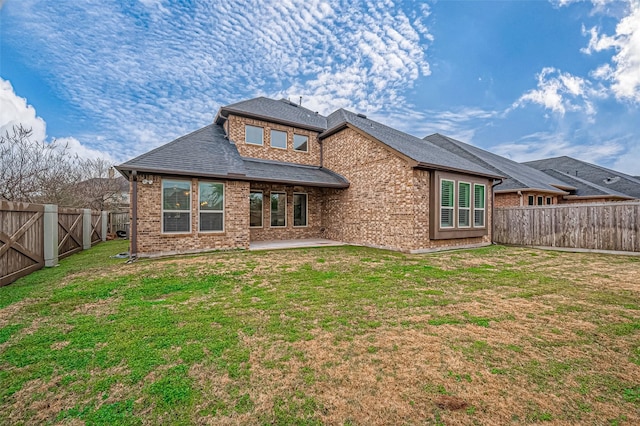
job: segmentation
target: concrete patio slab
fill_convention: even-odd
[[[294,240],[281,240],[263,241],[251,242],[249,250],[271,250],[278,249],[301,248],[315,247],[338,246],[346,245],[346,243],[325,239],[296,239]]]

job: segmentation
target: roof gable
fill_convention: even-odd
[[[495,187],[496,191],[510,191],[530,189],[542,190],[547,192],[561,194],[567,193],[557,187],[565,188],[574,186],[557,178],[545,174],[540,171],[517,162],[446,136],[437,133],[424,138],[433,143],[470,161],[476,162],[498,174],[506,176],[503,182]]]
[[[347,127],[351,127],[364,133],[387,146],[398,153],[411,159],[416,162],[418,166],[462,172],[477,175],[498,178],[502,175],[435,145],[429,141],[413,136],[370,119],[363,115],[340,109],[327,117],[328,124],[332,127],[320,135],[321,139],[332,135]]]

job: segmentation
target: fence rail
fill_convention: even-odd
[[[494,214],[494,240],[499,243],[528,246],[540,246],[634,252],[640,252],[640,202],[627,202],[578,204],[548,206],[496,208]]]
[[[0,201],[0,287],[9,284],[17,279],[45,266],[54,266],[59,259],[88,248],[106,238],[106,212],[91,211],[87,209],[77,209],[59,208],[54,205],[45,205]]]

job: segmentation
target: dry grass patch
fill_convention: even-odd
[[[0,290],[0,417],[12,423],[161,424],[538,424],[640,424],[640,258],[567,253],[500,247],[420,255],[408,255],[358,247],[332,247],[261,252],[228,252],[141,261],[128,265],[107,256],[126,250],[116,241],[65,259],[60,267],[41,271]]]

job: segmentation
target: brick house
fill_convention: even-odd
[[[222,107],[212,124],[141,155],[116,168],[131,182],[131,256],[150,256],[224,249],[246,249],[258,241],[324,238],[354,244],[411,252],[431,251],[441,248],[478,246],[490,244],[493,189],[503,175],[431,143],[343,109],[324,116],[288,101],[261,97]]]

